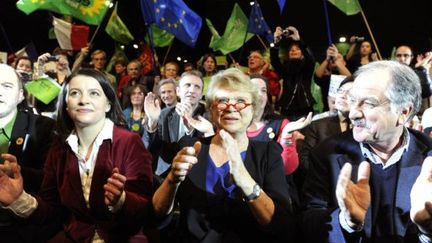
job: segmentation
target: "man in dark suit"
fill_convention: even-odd
[[[2,155],[2,161],[10,154],[14,155],[20,163],[22,175],[24,179],[24,189],[29,192],[34,194],[38,193],[43,177],[43,168],[49,146],[50,147],[54,122],[52,119],[36,115],[22,107],[25,103],[24,92],[22,82],[19,76],[12,67],[0,63],[0,126],[1,130],[0,137],[0,152]],[[44,231],[45,227],[39,226],[36,230],[35,226],[19,223],[10,211],[0,207],[0,229],[2,242],[33,242],[44,241],[45,233],[50,233]],[[7,168],[2,169],[7,170]]]
[[[428,237],[432,231],[432,227],[422,227],[422,231],[410,218],[411,200],[417,199],[419,195],[414,194],[409,197],[412,186],[419,175],[423,161],[432,147],[431,141],[422,133],[407,129],[404,125],[410,121],[420,108],[421,96],[420,82],[417,75],[408,67],[392,61],[376,61],[361,67],[357,73],[353,86],[349,92],[350,110],[349,117],[353,125],[353,130],[345,132],[338,136],[334,136],[321,143],[310,155],[311,166],[303,189],[305,208],[302,219],[302,225],[306,242],[417,242]]]
[[[310,153],[313,149],[317,145],[324,140],[329,137],[343,132],[349,129],[349,120],[348,116],[349,112],[348,93],[352,86],[354,80],[352,76],[349,76],[342,81],[336,93],[335,102],[335,107],[338,113],[316,120],[312,121],[312,123],[301,131],[305,138],[301,143],[300,141],[299,151],[301,163],[301,170],[298,172],[304,176],[309,167],[309,163],[308,158]]]
[[[169,168],[172,159],[176,153],[175,149],[177,143],[184,135],[199,136],[200,132],[195,129],[188,123],[187,118],[202,115],[205,111],[204,105],[199,102],[202,98],[203,82],[201,73],[197,71],[183,73],[176,91],[181,101],[174,106],[165,108],[161,111],[159,102],[154,94],[150,93],[145,97],[145,110],[146,116],[145,125],[146,131],[150,134],[149,149],[157,161],[154,161],[155,166],[154,170],[156,175],[162,175]]]

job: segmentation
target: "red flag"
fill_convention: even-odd
[[[84,25],[75,25],[67,22],[61,19],[53,17],[53,21],[54,31],[59,44],[62,49],[67,50],[79,50],[87,45],[89,32],[89,27]]]

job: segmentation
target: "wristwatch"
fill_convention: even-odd
[[[254,200],[259,197],[262,191],[261,187],[257,184],[256,183],[253,187],[253,190],[251,194],[247,195],[244,198],[243,197],[244,201],[249,202]]]

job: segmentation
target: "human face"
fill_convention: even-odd
[[[264,64],[263,56],[259,53],[257,52],[253,52],[249,55],[248,60],[248,68],[252,71],[257,71],[261,69]]]
[[[129,63],[127,67],[127,71],[128,75],[132,78],[137,78],[139,77],[141,72],[139,64],[135,63],[136,62],[133,62]]]
[[[410,48],[406,46],[401,46],[396,50],[395,57],[396,57],[396,61],[403,64],[410,65],[411,62],[413,57],[412,54],[412,52]]]
[[[171,83],[167,83],[167,84],[162,85],[159,90],[160,96],[162,101],[168,106],[174,106],[177,101],[177,97],[176,92],[175,85]]]
[[[292,45],[290,49],[289,48],[289,52],[288,55],[289,59],[302,59],[303,57],[302,51],[301,50],[299,46],[297,45]]]
[[[368,41],[364,41],[364,43],[363,41],[360,47],[360,52],[361,56],[366,56],[372,53],[372,49],[371,45]]]
[[[126,70],[126,66],[125,66],[122,64],[116,64],[114,68],[115,68],[115,72],[116,74],[120,74],[124,72]]]
[[[175,65],[171,64],[166,64],[165,67],[164,72],[165,74],[165,78],[174,78],[174,80],[177,76],[177,67]]]
[[[133,105],[141,105],[141,107],[144,103],[144,94],[139,87],[136,87],[131,93],[130,97],[132,106]]]
[[[199,100],[201,100],[202,96],[203,83],[201,79],[199,77],[192,75],[186,75],[180,79],[179,86],[177,89],[177,94],[179,95],[181,102],[184,102],[189,103],[193,106],[199,105],[198,104]]]
[[[258,78],[254,78],[250,80],[258,89],[259,99],[260,97],[259,108],[261,108],[263,111],[268,101],[268,97],[267,88],[265,81],[265,80]]]
[[[23,90],[19,85],[19,81],[14,71],[11,67],[1,64],[0,67],[0,118],[4,118],[9,116],[13,114],[17,109],[17,105],[24,99]]]
[[[104,69],[106,62],[106,58],[104,54],[103,53],[100,53],[93,55],[92,59],[92,63],[93,63],[95,69],[102,71]]]
[[[101,126],[104,122],[107,113],[111,107],[107,98],[99,82],[94,78],[82,75],[78,75],[72,79],[68,85],[66,99],[67,111],[75,126],[81,128],[88,127]]]
[[[253,116],[253,109],[251,105],[252,99],[251,94],[246,92],[229,90],[223,88],[219,88],[215,93],[214,101],[213,106],[211,110],[212,114],[212,119],[213,121],[219,129],[223,129],[232,135],[245,133],[247,128],[251,123]],[[242,110],[237,110],[233,105],[237,103],[241,103],[248,104]],[[225,110],[221,110],[217,108],[217,104],[224,103],[231,104]]]
[[[216,64],[212,57],[209,56],[205,61],[203,64],[203,66],[204,70],[208,73],[214,72],[216,65]]]
[[[188,65],[184,67],[184,72],[191,72],[193,70],[193,66],[192,65]]]
[[[349,113],[350,109],[350,107],[348,101],[348,94],[353,85],[353,82],[347,82],[338,89],[335,96],[335,108],[340,112],[345,115]]]
[[[394,141],[399,139],[401,129],[402,129],[398,122],[399,114],[391,110],[389,99],[384,95],[390,81],[390,75],[384,71],[375,71],[361,74],[356,78],[349,93],[350,109],[349,117],[354,125],[353,130],[353,136],[356,141],[370,144],[373,147],[387,147],[394,143]]]
[[[22,59],[17,63],[16,68],[17,71],[22,71],[26,73],[30,73],[32,72],[32,68],[30,60]]]

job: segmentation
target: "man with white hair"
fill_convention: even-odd
[[[428,215],[424,213],[427,200],[431,201],[430,184],[427,192],[415,191],[410,195],[413,185],[419,175],[423,162],[432,148],[431,140],[423,133],[405,127],[419,110],[421,101],[420,79],[411,68],[393,61],[376,61],[363,66],[354,74],[355,78],[353,85],[349,92],[350,111],[349,117],[353,126],[353,131],[331,137],[320,144],[310,155],[310,169],[303,188],[305,207],[302,220],[305,242],[430,242],[432,232],[430,206]],[[416,188],[428,188],[427,180],[422,179]]]

